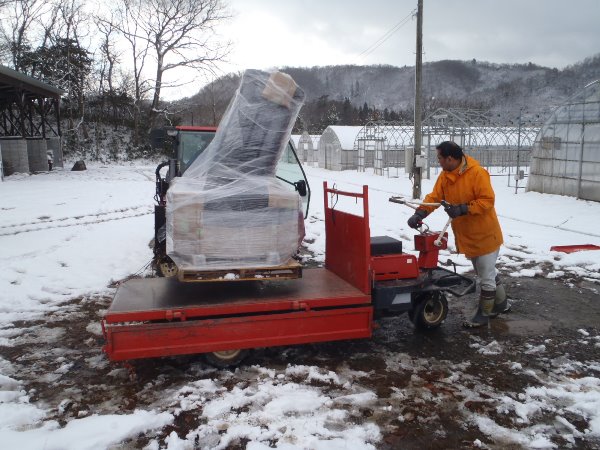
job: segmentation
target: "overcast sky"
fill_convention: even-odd
[[[337,64],[388,64],[397,66],[414,65],[415,53],[416,20],[409,17],[417,5],[417,0],[229,0],[234,16],[229,28],[236,45],[232,60],[239,68],[263,68],[282,65],[305,66]],[[600,51],[600,0],[424,0],[424,61],[435,61],[443,59],[480,60],[502,63],[532,62],[540,65],[560,68],[579,61]],[[407,16],[407,22],[368,56],[359,56]]]
[[[387,64],[395,66],[415,65],[416,20],[412,15],[418,5],[416,0],[226,0],[234,16],[227,25],[220,28],[220,33],[232,40],[234,45],[229,64],[222,66],[222,72],[242,71],[247,68],[267,69],[284,66],[297,66],[306,67],[345,64]],[[600,0],[424,0],[423,33],[424,62],[446,59],[469,60],[474,59],[498,63],[531,63],[560,69],[600,52]],[[397,30],[382,42],[382,38],[397,25]]]

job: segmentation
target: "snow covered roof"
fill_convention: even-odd
[[[322,135],[325,135],[328,131],[335,134],[339,141],[342,149],[353,149],[355,140],[361,129],[363,129],[363,126],[328,126]]]
[[[305,131],[300,137],[300,138],[299,142],[311,145],[314,149],[318,148],[319,140],[320,142],[321,135],[310,135]]]

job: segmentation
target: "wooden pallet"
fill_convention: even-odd
[[[183,282],[205,282],[226,281],[224,282],[239,281],[280,279],[296,279],[302,277],[302,265],[294,259],[290,259],[283,265],[255,268],[225,269],[197,270],[183,269],[179,268],[177,275],[178,279]]]

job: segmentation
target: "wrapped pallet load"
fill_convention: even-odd
[[[173,179],[167,195],[167,252],[179,268],[189,270],[229,269],[270,267],[284,264],[296,253],[304,235],[301,199],[297,193],[275,177],[277,163],[289,139],[292,128],[304,99],[304,93],[289,75],[280,72],[268,73],[249,69],[243,74],[240,84],[219,126],[213,141],[180,178]]]

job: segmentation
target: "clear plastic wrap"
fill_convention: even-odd
[[[231,101],[212,142],[179,179],[173,180],[167,194],[167,252],[179,268],[191,270],[231,269],[255,267],[267,267],[285,264],[297,250],[304,234],[301,198],[289,186],[275,177],[277,163],[289,139],[294,122],[304,99],[304,93],[289,76],[280,72],[268,73],[249,69],[243,74],[239,88]]]

